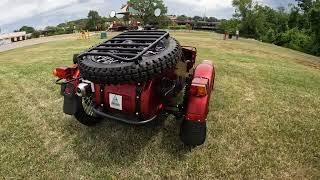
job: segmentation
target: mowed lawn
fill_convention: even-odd
[[[268,178],[320,179],[320,58],[315,57],[280,47],[251,40],[222,40],[222,35],[206,32],[177,32],[172,34],[184,45],[195,46],[198,50],[198,64],[203,59],[210,59],[216,64],[216,86],[211,101],[208,123],[207,141],[204,145],[191,150],[183,146],[179,139],[179,123],[171,116],[163,118],[164,124],[156,127],[144,126],[132,126],[108,120],[95,127],[88,128],[76,122],[74,118],[63,114],[62,109],[62,98],[59,94],[59,86],[55,85],[52,70],[57,66],[71,64],[73,54],[102,41],[94,38],[87,40],[65,40],[36,45],[0,53],[0,177],[7,178],[93,179],[97,178],[190,179],[243,179]]]

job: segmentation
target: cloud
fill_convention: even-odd
[[[168,6],[169,13],[174,14],[179,14],[177,15],[185,14],[189,16],[193,16],[197,15],[202,16],[206,15],[207,16],[214,16],[218,18],[227,18],[231,17],[234,11],[232,5],[232,0],[223,0],[225,1],[217,0],[165,0],[165,1]]]
[[[232,6],[232,0],[165,0],[166,4],[168,4],[169,13],[176,14],[185,14],[190,16],[198,15],[202,16],[204,15],[209,16],[213,16],[219,18],[230,18],[234,12],[234,8]],[[257,2],[276,8],[282,6],[287,7],[288,3],[292,3],[296,0],[254,0]]]
[[[167,4],[174,3],[178,3],[186,5],[191,6],[198,8],[198,7],[205,8],[205,7],[209,9],[224,8],[233,6],[232,5],[232,0],[223,0],[225,1],[217,0],[183,0],[166,0]]]
[[[290,4],[294,4],[296,3],[295,0],[264,0],[264,1],[266,4],[276,8],[279,7],[286,7]]]
[[[16,0],[6,0],[2,2],[1,1],[0,7],[1,11],[0,12],[0,25],[10,23],[31,17],[35,15],[50,11],[57,9],[62,8],[77,2],[77,0],[26,0],[22,1]]]
[[[0,11],[0,27],[2,30],[2,32],[7,32],[12,31],[19,28],[24,25],[29,25],[41,29],[49,25],[56,25],[63,22],[83,18],[85,18],[90,10],[96,10],[103,16],[107,16],[108,12],[112,10],[117,9],[121,6],[121,2],[114,0],[28,0],[24,1],[20,0],[6,1],[4,2],[1,0],[0,9],[4,9],[4,11]],[[21,11],[21,13],[17,12]]]

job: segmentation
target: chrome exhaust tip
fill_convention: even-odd
[[[91,87],[90,84],[84,83],[80,83],[77,88],[76,91],[76,95],[80,97],[84,97],[91,91]]]

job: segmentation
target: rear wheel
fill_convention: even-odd
[[[93,110],[93,105],[92,98],[90,97],[82,97],[84,98],[79,97],[78,106],[76,113],[75,112],[74,117],[82,124],[88,126],[93,126],[100,122],[102,119],[102,118],[96,115]]]
[[[207,129],[206,122],[200,122],[184,120],[183,121],[181,125],[180,136],[181,140],[185,145],[192,146],[197,146],[201,145],[205,142],[206,136],[206,131]]]

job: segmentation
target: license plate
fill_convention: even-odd
[[[110,108],[116,109],[118,110],[122,110],[122,96],[110,93],[109,94],[109,102]]]

